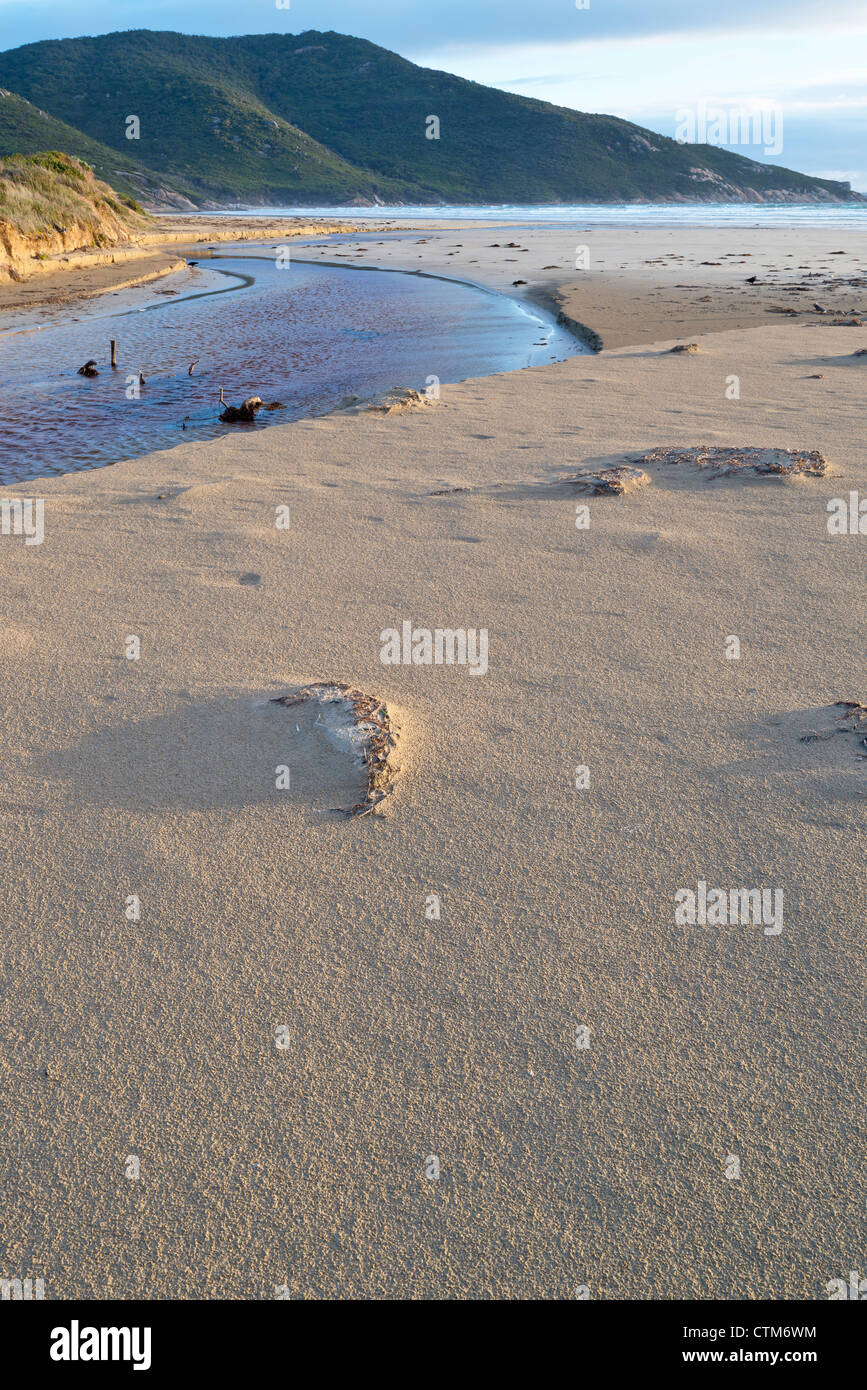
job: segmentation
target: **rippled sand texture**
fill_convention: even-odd
[[[650,343],[446,387],[436,408],[292,422],[39,483],[46,505],[43,545],[0,536],[2,1028],[3,1187],[0,1228],[3,1273],[44,1277],[47,1297],[334,1298],[589,1298],[825,1298],[828,1281],[859,1267],[864,1203],[862,977],[865,764],[854,728],[836,732],[835,700],[863,700],[863,535],[828,533],[827,499],[867,490],[863,419],[867,331],[773,318],[765,328],[702,335],[700,355],[669,355],[679,327]],[[400,775],[382,806],[363,818],[334,813],[363,788],[362,771],[314,727],[317,710],[269,702],[318,681],[344,682],[401,711]],[[643,462],[651,483],[624,495],[579,490],[567,480],[696,445],[818,450],[837,476],[712,476],[714,470]],[[783,930],[677,925],[674,895],[699,883],[783,891]],[[488,629],[488,674],[474,678],[466,665],[383,665],[380,634],[403,625]]]

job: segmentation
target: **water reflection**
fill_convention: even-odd
[[[269,256],[240,253],[207,260],[207,267],[224,272],[230,282],[219,289],[162,298],[147,308],[74,320],[68,310],[40,332],[7,335],[0,342],[4,427],[0,441],[0,483],[103,465],[194,439],[211,439],[227,432],[218,417],[220,387],[232,403],[254,393],[287,407],[241,428],[256,429],[330,409],[348,394],[366,396],[398,384],[422,387],[431,375],[445,383],[564,358],[580,350],[573,338],[542,315],[492,293],[435,277],[298,263],[282,268]],[[77,375],[77,368],[91,357],[97,360],[100,374],[91,380]],[[118,339],[118,371],[109,365],[109,338]]]

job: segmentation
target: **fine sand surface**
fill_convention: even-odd
[[[368,412],[250,430],[96,471],[12,487],[9,497],[45,497],[45,542],[0,536],[2,739],[4,1200],[0,1217],[3,1273],[44,1277],[47,1297],[551,1299],[816,1298],[862,1260],[864,763],[831,702],[864,698],[864,536],[828,534],[826,500],[867,490],[864,430],[867,330],[756,314],[764,325],[703,334],[698,355],[666,353],[696,322],[664,302],[671,276],[650,270],[634,289],[632,345],[542,368],[444,387],[440,403],[390,414]],[[627,462],[656,448],[695,445],[794,447],[824,453],[835,477],[713,479],[684,465],[645,464],[651,484],[622,497],[579,495],[562,477]],[[364,793],[364,777],[311,699],[295,707],[270,702],[319,681],[344,682],[385,701],[398,735],[391,792],[372,815],[338,814]],[[379,634],[406,621],[419,628],[486,628],[489,667],[382,665]],[[676,925],[675,894],[698,885],[782,890],[784,927]],[[779,266],[845,247],[851,276],[866,253],[851,233],[764,234],[765,260]],[[551,280],[572,315],[604,334],[626,317],[592,317],[592,296],[621,294],[610,266],[589,291]],[[661,253],[659,233],[594,233],[635,263]],[[516,240],[540,268],[555,258],[537,233],[484,230],[488,242]],[[681,230],[675,243],[695,278],[712,234]],[[473,266],[450,257],[442,271],[499,284],[520,274]],[[753,313],[717,294],[719,316]]]
[[[487,286],[555,308],[589,329],[605,348],[649,343],[678,334],[719,331],[767,324],[782,316],[817,319],[816,300],[832,319],[860,306],[867,317],[867,237],[830,228],[810,229],[682,227],[634,228],[549,226],[530,229],[514,224],[452,224],[400,229],[381,239],[374,229],[338,244],[299,244],[297,255],[346,263],[393,266],[472,279]]]

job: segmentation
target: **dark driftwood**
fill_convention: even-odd
[[[800,741],[806,743],[829,740],[839,733],[856,735],[859,742],[858,747],[867,750],[867,706],[857,700],[837,700],[831,708],[840,709],[844,712],[837,716],[837,725],[821,732],[813,730],[801,736]],[[867,751],[859,751],[855,753],[856,760],[867,761]]]
[[[219,418],[223,423],[234,423],[239,422],[250,423],[255,421],[256,412],[261,409],[268,411],[283,408],[282,403],[278,402],[265,403],[258,395],[250,397],[243,401],[240,406],[233,406],[226,403],[224,397],[223,388],[219,388],[219,402],[222,407]]]

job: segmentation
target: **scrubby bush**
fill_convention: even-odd
[[[88,165],[59,151],[52,150],[29,156],[18,155],[0,158],[0,203],[3,219],[24,236],[40,239],[64,232],[73,226],[91,230],[89,244],[101,246],[115,245],[148,226],[150,219],[134,199],[119,196],[106,184],[96,179]]]

